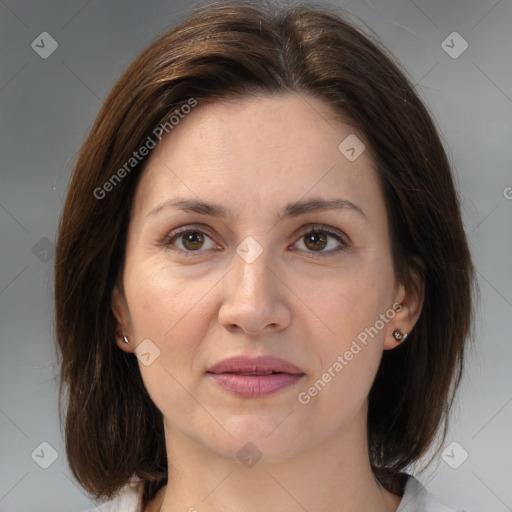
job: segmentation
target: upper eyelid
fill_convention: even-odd
[[[181,235],[191,232],[198,232],[203,233],[213,239],[214,236],[208,228],[204,226],[198,225],[187,225],[180,227],[173,230],[163,238],[166,240],[170,240]]]

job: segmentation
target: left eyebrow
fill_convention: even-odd
[[[306,200],[288,204],[285,208],[281,217],[283,218],[290,217],[294,217],[308,213],[321,211],[338,209],[345,210],[351,210],[356,212],[362,216],[367,221],[367,217],[363,210],[357,205],[346,199],[340,198],[331,199],[313,198]]]
[[[290,203],[285,207],[279,218],[286,218],[295,217],[309,213],[330,210],[348,210],[356,212],[368,221],[367,217],[363,210],[357,205],[347,199],[339,198],[330,199],[316,198]],[[230,213],[226,208],[218,204],[208,203],[204,201],[196,199],[176,199],[166,201],[156,206],[147,213],[146,217],[152,215],[165,208],[175,208],[204,215],[222,218],[227,218]]]

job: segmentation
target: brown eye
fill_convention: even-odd
[[[345,239],[344,235],[322,226],[315,226],[302,234],[301,238],[294,244],[296,249],[298,249],[312,256],[316,253],[320,256],[328,256],[348,248],[350,246],[350,242]]]
[[[205,239],[204,235],[200,232],[196,231],[194,232],[190,232],[183,234],[181,238],[183,246],[188,250],[195,250],[199,249],[203,246]]]
[[[210,250],[218,248],[209,234],[200,229],[180,228],[165,237],[162,241],[162,245],[169,249],[176,250],[180,253],[186,255],[201,255],[210,249]]]
[[[307,248],[313,250],[313,251],[320,250],[324,249],[327,245],[327,237],[325,233],[319,232],[312,232],[304,235],[304,241]]]

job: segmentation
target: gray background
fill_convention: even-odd
[[[0,511],[77,511],[91,507],[91,502],[70,476],[57,421],[57,375],[53,346],[52,267],[56,228],[68,181],[79,148],[110,88],[130,61],[161,32],[170,27],[193,6],[183,1],[52,1],[0,0],[1,73],[0,78],[1,131],[0,246],[1,378],[0,415]],[[511,429],[512,419],[511,338],[512,316],[511,228],[512,194],[511,151],[512,133],[512,5],[510,0],[433,1],[421,0],[376,0],[333,3],[364,19],[402,63],[435,118],[453,164],[462,197],[464,218],[478,272],[481,296],[477,318],[476,343],[471,355],[443,455],[439,455],[430,469],[419,477],[429,490],[474,512],[512,511]],[[47,32],[59,43],[56,51],[44,60],[30,45],[43,32]],[[441,43],[456,30],[470,47],[455,59],[444,50]],[[52,461],[52,450],[41,442],[48,442],[59,456],[46,470],[40,466]],[[461,39],[448,40],[453,52],[461,50]]]

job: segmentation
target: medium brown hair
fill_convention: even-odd
[[[338,11],[324,7],[299,6],[287,7],[269,3],[226,2],[202,7],[147,48],[122,75],[107,98],[81,150],[71,182],[60,223],[55,262],[56,338],[61,360],[59,399],[66,398],[65,437],[69,467],[79,483],[96,498],[111,498],[135,474],[144,480],[143,508],[168,479],[162,415],[146,392],[135,356],[120,350],[115,343],[116,322],[111,307],[111,295],[123,265],[130,207],[146,158],[139,162],[99,199],[94,191],[103,186],[153,134],[156,127],[193,98],[198,103],[255,94],[277,95],[293,92],[323,100],[341,119],[354,124],[369,144],[385,196],[391,234],[393,263],[398,281],[412,287],[414,274],[423,278],[425,295],[421,316],[405,343],[393,350],[385,351],[369,397],[368,438],[370,461],[375,475],[390,491],[403,493],[402,471],[426,453],[440,431],[444,440],[449,412],[462,373],[465,342],[471,332],[473,269],[449,162],[433,121],[406,75],[381,45]],[[59,401],[59,412],[62,423],[62,405]]]

